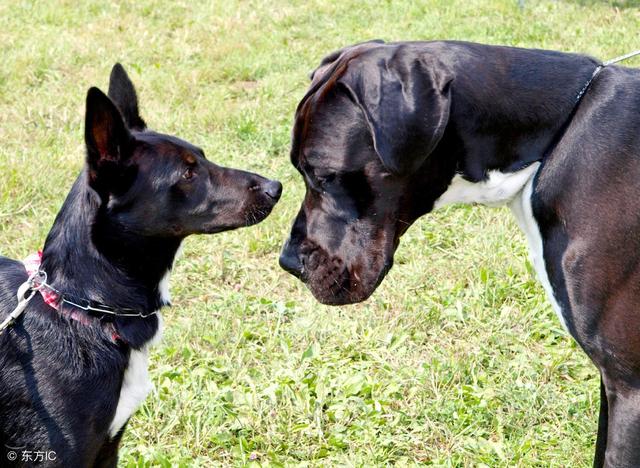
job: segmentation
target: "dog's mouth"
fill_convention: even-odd
[[[243,227],[251,226],[259,223],[266,219],[272,211],[275,205],[275,203],[271,204],[264,204],[254,205],[250,207],[245,211],[244,218],[244,222]]]
[[[217,215],[214,219],[203,224],[199,233],[204,234],[213,234],[235,229],[251,226],[259,223],[265,220],[270,214],[276,204],[256,204],[244,209],[236,214],[224,216]]]
[[[320,249],[315,249],[303,262],[303,268],[299,278],[303,281],[314,296],[321,303],[327,305],[344,305],[362,302],[368,299],[378,287],[392,266],[393,261],[392,256],[388,258],[380,254],[363,255],[356,260],[347,265],[343,259],[335,256],[331,257]],[[365,257],[371,261],[364,261]]]

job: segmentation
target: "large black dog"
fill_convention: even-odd
[[[454,42],[373,43],[350,46],[327,57],[313,74],[311,87],[297,108],[290,160],[305,179],[306,195],[280,259],[281,266],[304,281],[319,301],[329,304],[351,303],[368,299],[390,268],[400,237],[417,218],[446,203],[463,202],[510,205],[528,239],[537,272],[563,324],[597,366],[602,376],[601,406],[595,466],[638,467],[640,463],[640,70],[612,66],[600,68],[596,59],[581,55]]]
[[[74,184],[46,240],[41,257],[28,265],[35,272],[31,284],[43,294],[35,293],[21,316],[0,335],[0,467],[12,462],[23,467],[38,464],[69,467],[116,466],[118,446],[125,424],[150,389],[147,371],[148,347],[161,332],[160,308],[168,303],[167,279],[181,241],[190,234],[218,232],[254,224],[265,219],[281,195],[281,185],[252,173],[221,167],[209,162],[200,148],[178,138],[148,130],[138,111],[136,91],[122,67],[116,64],[111,73],[108,97],[94,87],[87,94],[85,133],[87,152],[86,166]],[[0,257],[0,323],[17,307],[16,293],[29,276],[23,263]]]

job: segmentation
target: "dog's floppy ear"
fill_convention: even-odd
[[[349,51],[357,47],[378,44],[384,44],[384,40],[380,39],[371,40],[351,45],[335,51],[324,57],[321,61],[320,65],[310,73],[309,78],[312,82],[319,71],[323,69],[327,66],[335,62],[344,52]]]
[[[128,127],[134,130],[142,130],[146,128],[146,124],[139,114],[137,94],[134,86],[123,67],[120,63],[116,63],[113,67],[110,75],[108,95],[120,110]]]
[[[444,133],[449,118],[450,102],[450,84],[452,80],[444,69],[437,69],[423,59],[407,52],[403,54],[397,53],[391,56],[371,57],[351,65],[337,83],[344,86],[351,98],[362,110],[373,139],[375,149],[386,168],[397,175],[409,174],[418,169],[438,144]]]
[[[89,183],[99,194],[116,193],[127,181],[125,175],[125,163],[130,154],[132,141],[132,137],[118,108],[104,93],[97,88],[93,87],[88,90],[86,105],[85,128],[85,141],[87,149],[87,162],[89,170]]]

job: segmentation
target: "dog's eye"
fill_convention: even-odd
[[[329,175],[316,176],[317,181],[318,185],[322,187],[325,186],[330,183],[335,179],[335,174],[327,174]]]
[[[190,180],[194,178],[196,174],[194,168],[192,167],[188,167],[183,174],[182,177],[187,180]]]

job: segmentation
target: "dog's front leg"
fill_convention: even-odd
[[[640,389],[636,388],[622,387],[616,383],[608,382],[605,376],[605,384],[609,413],[606,449],[603,467],[630,468],[640,466]]]
[[[593,464],[594,468],[601,468],[604,466],[606,445],[608,434],[608,419],[609,415],[608,406],[608,401],[604,384],[602,377],[601,376],[600,395],[600,405],[598,427],[595,456]]]
[[[97,455],[94,463],[93,468],[113,468],[117,467],[118,457],[118,450],[120,442],[126,426],[126,423],[117,434],[112,438],[107,440],[103,445]]]

